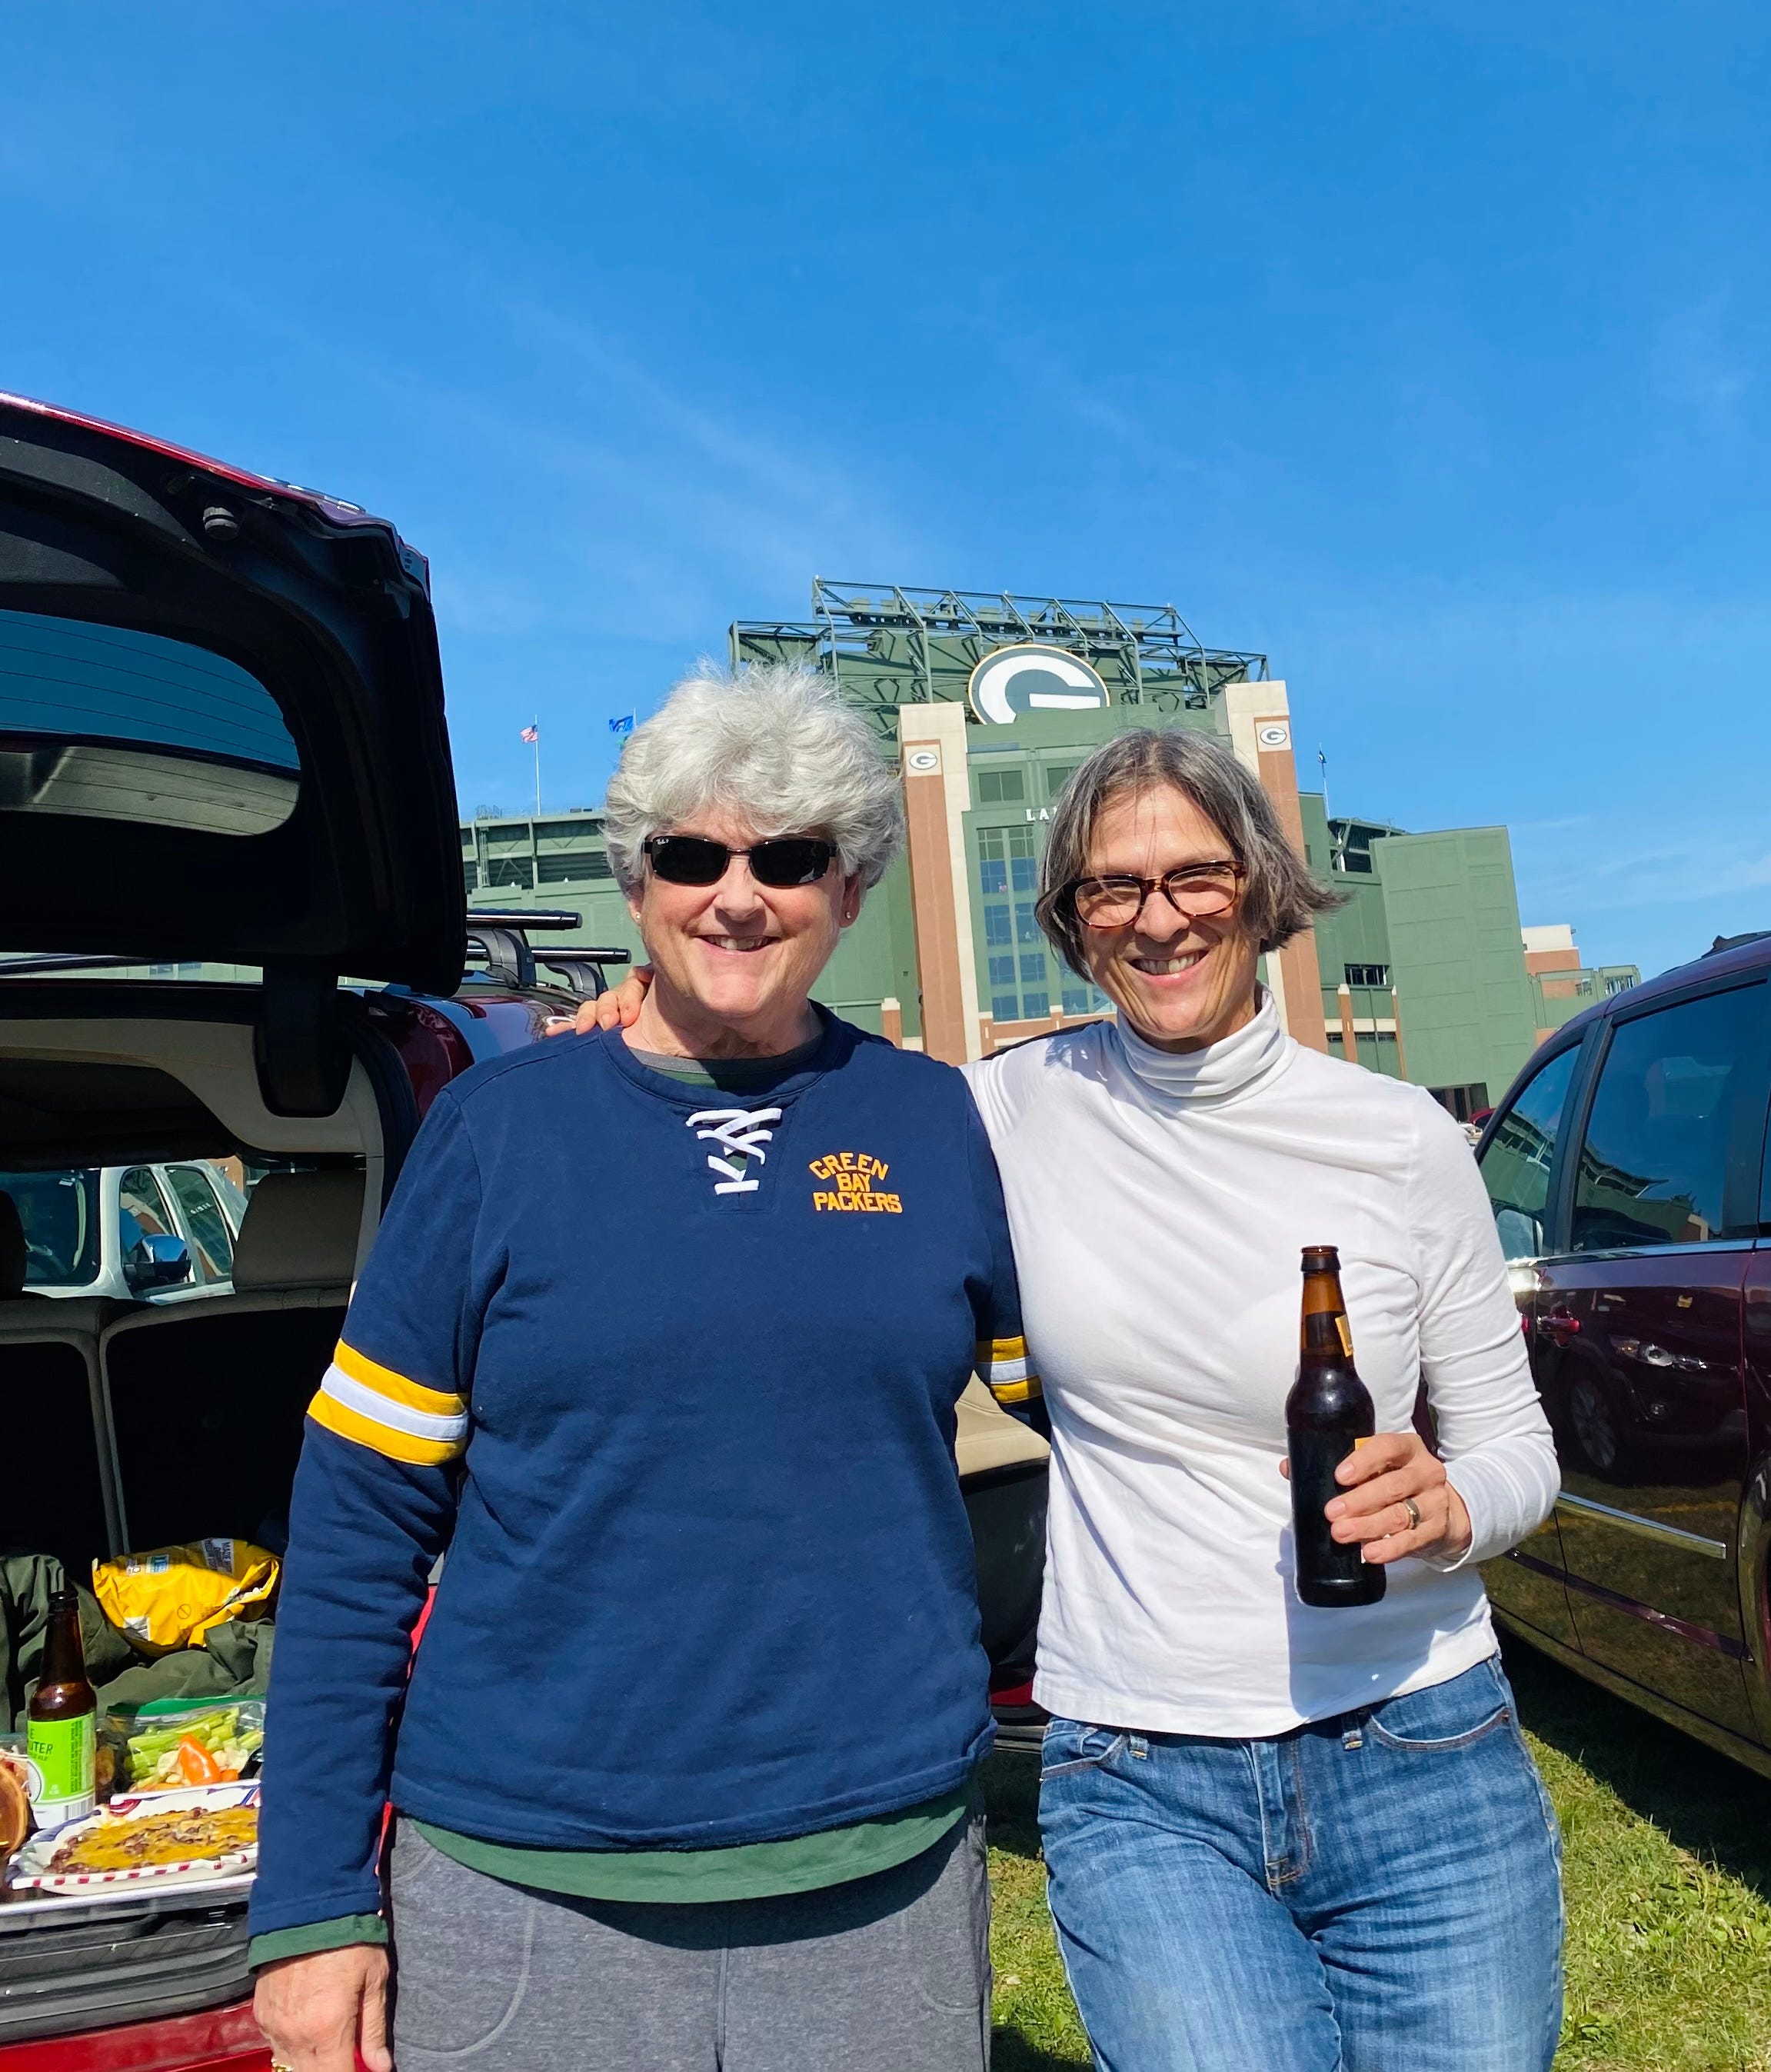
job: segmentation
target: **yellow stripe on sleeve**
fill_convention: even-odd
[[[999,1404],[1024,1404],[1042,1395],[1040,1377],[1032,1369],[1024,1336],[979,1342],[974,1350],[976,1371]]]
[[[365,1446],[384,1457],[417,1465],[438,1466],[457,1457],[465,1450],[465,1440],[445,1440],[421,1437],[371,1419],[321,1389],[314,1398],[307,1413],[315,1422],[343,1438]]]
[[[354,1380],[390,1401],[434,1416],[451,1417],[460,1416],[466,1406],[458,1394],[438,1391],[409,1379],[354,1350],[341,1339],[337,1344],[333,1364]]]

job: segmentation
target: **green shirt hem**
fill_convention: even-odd
[[[464,1836],[413,1820],[411,1825],[434,1848],[472,1869],[524,1888],[599,1900],[658,1903],[702,1903],[775,1897],[823,1889],[896,1867],[931,1848],[966,1815],[971,1799],[969,1782],[935,1799],[869,1821],[791,1839],[707,1849],[589,1852],[514,1846]]]
[[[248,1962],[254,1969],[279,1960],[358,1944],[384,1945],[388,1940],[388,1924],[380,1914],[354,1914],[257,1935],[249,1943]]]

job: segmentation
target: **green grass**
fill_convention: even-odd
[[[1771,1785],[1515,1644],[1507,1659],[1529,1737],[1563,1823],[1568,1919],[1567,2020],[1555,2072],[1771,2072]],[[1065,1984],[1046,1906],[1036,1822],[1037,1775],[1032,1758],[1004,1754],[987,1766],[996,1980],[994,2072],[1041,2072],[1090,2064],[1087,2047]]]

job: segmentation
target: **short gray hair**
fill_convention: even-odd
[[[1087,874],[1089,848],[1099,816],[1110,804],[1129,793],[1169,786],[1182,794],[1219,830],[1246,873],[1241,910],[1243,923],[1264,952],[1276,949],[1311,926],[1316,915],[1341,905],[1341,895],[1319,884],[1287,837],[1264,788],[1230,750],[1198,730],[1177,728],[1131,730],[1109,740],[1076,768],[1054,809],[1044,858],[1038,916],[1046,935],[1075,971],[1087,976],[1082,946],[1084,931],[1068,895],[1076,882]]]
[[[898,772],[882,757],[870,732],[828,676],[796,664],[756,664],[734,672],[705,659],[674,688],[660,709],[630,736],[606,796],[604,832],[611,866],[624,890],[634,891],[643,875],[643,844],[653,834],[676,828],[710,808],[732,816],[762,837],[793,833],[821,834],[836,845],[844,871],[870,887],[882,876],[903,845],[904,814]]]

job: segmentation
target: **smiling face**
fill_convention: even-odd
[[[1091,977],[1144,1038],[1160,1047],[1180,1052],[1200,1049],[1247,1025],[1255,1013],[1259,946],[1243,927],[1239,903],[1222,915],[1188,919],[1157,889],[1145,902],[1137,920],[1118,929],[1083,928],[1083,947]],[[1090,840],[1087,869],[1091,876],[1124,875],[1152,880],[1182,866],[1230,858],[1235,853],[1222,833],[1185,793],[1165,783],[1111,798],[1098,816]]]
[[[744,856],[734,856],[718,882],[708,887],[674,885],[657,878],[649,865],[628,902],[656,976],[631,1038],[638,1048],[701,1057],[778,1054],[808,1039],[817,1030],[807,997],[843,931],[859,914],[861,880],[843,876],[840,858],[816,884],[778,890],[757,882]],[[737,849],[748,849],[759,837],[742,824],[710,811],[664,832],[698,837]]]

